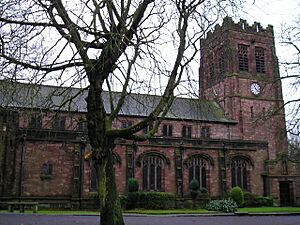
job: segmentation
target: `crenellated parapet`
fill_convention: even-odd
[[[213,31],[208,31],[206,39],[209,39],[214,38],[222,33],[227,30],[231,30],[239,32],[243,32],[258,35],[268,36],[273,37],[274,35],[273,26],[269,25],[265,28],[263,28],[259,22],[255,22],[251,25],[248,24],[246,20],[240,19],[240,21],[236,23],[237,22],[234,22],[232,18],[227,16],[223,20],[223,21],[222,25],[217,24],[214,29]]]

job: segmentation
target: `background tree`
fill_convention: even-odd
[[[288,148],[289,159],[295,161],[300,161],[300,140],[299,136],[293,136],[289,139],[288,143],[288,147],[289,149]]]
[[[84,88],[68,96],[62,104],[70,104],[84,90],[89,91],[86,100],[87,106],[88,137],[93,150],[93,160],[98,173],[100,210],[101,214],[101,225],[124,224],[120,205],[116,189],[112,158],[115,145],[114,140],[120,138],[135,140],[145,140],[155,134],[161,120],[167,112],[173,101],[175,89],[184,91],[178,87],[182,80],[191,80],[189,64],[196,57],[199,47],[199,40],[210,27],[220,16],[225,15],[227,9],[236,10],[240,1],[188,0],[120,0],[116,1],[108,0],[79,0],[75,1],[51,0],[3,0],[0,4],[0,72],[0,78],[37,84],[52,84],[69,87],[78,86]],[[121,109],[126,97],[133,92],[137,93],[141,91],[145,93],[154,93],[161,94],[160,100],[146,118],[124,129],[115,129],[112,125]],[[110,107],[109,111],[104,107],[103,90],[108,90]],[[137,133],[148,126],[153,125],[147,134],[142,136]],[[117,90],[121,92],[117,95],[113,92]]]
[[[283,82],[288,83],[290,88],[288,95],[288,99],[285,103],[286,107],[287,118],[288,132],[292,135],[300,136],[300,74],[300,16],[298,15],[293,23],[291,24],[284,25],[282,32],[281,40],[282,44],[286,47],[286,51],[288,54],[280,63],[282,67],[283,71],[282,76]]]

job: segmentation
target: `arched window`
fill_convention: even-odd
[[[245,190],[249,190],[249,175],[250,165],[249,160],[240,157],[236,157],[231,160],[231,171],[232,183],[232,187],[238,186],[243,189]]]
[[[91,162],[91,166],[90,181],[90,191],[95,192],[98,190],[98,181],[97,172],[95,167]]]
[[[207,188],[207,177],[209,169],[209,163],[206,159],[199,157],[193,157],[188,161],[189,177],[189,182],[190,182],[194,179],[198,180],[199,184],[200,184],[200,188]]]
[[[163,187],[162,183],[164,164],[164,162],[162,158],[158,156],[149,155],[144,157],[142,161],[143,181],[143,190],[162,191]]]

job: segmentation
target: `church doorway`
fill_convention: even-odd
[[[283,206],[291,206],[292,204],[292,193],[291,189],[292,187],[292,183],[288,181],[281,181],[279,182],[280,196],[280,205]]]

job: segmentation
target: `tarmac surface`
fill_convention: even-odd
[[[133,215],[124,215],[125,225],[300,225],[300,214],[282,215],[234,215],[230,214],[228,215],[179,215],[157,216]],[[70,215],[47,215],[31,214],[9,213],[0,213],[0,225],[100,225],[100,220],[99,216]]]

